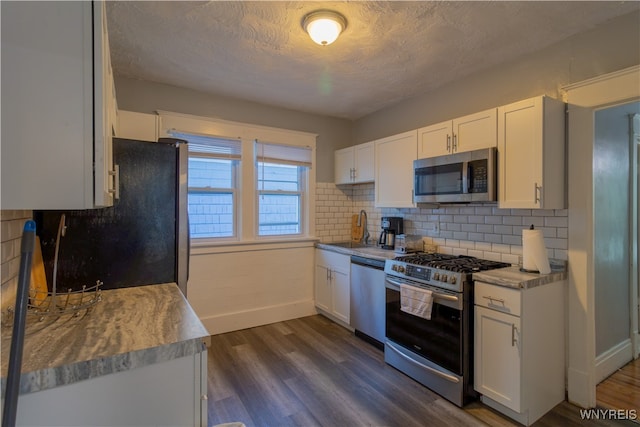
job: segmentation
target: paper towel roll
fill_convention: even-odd
[[[538,271],[542,274],[550,274],[550,267],[546,249],[544,243],[543,235],[541,230],[530,229],[528,230],[523,230],[523,264],[522,268],[525,270]]]

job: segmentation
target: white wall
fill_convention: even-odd
[[[301,243],[248,245],[220,248],[194,248],[191,254],[188,299],[200,319],[211,334],[227,332],[309,315],[316,313],[313,300],[314,244],[310,241]]]
[[[594,163],[593,167],[594,185],[594,249],[595,259],[594,274],[596,337],[596,356],[602,359],[604,354],[606,359],[612,359],[613,354],[606,354],[616,351],[625,352],[616,358],[618,363],[612,363],[597,376],[605,377],[631,359],[630,336],[630,307],[629,303],[630,289],[630,200],[629,195],[630,173],[630,114],[640,113],[640,103],[633,103],[597,111],[595,117]]]
[[[587,32],[579,34],[519,59],[486,70],[451,83],[426,94],[419,94],[412,98],[364,117],[354,122],[353,145],[361,143],[502,105],[544,94],[558,99],[562,97],[561,87],[568,84],[629,67],[640,62],[640,13],[635,12],[612,20]]]

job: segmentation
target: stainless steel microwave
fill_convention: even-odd
[[[497,152],[496,147],[415,160],[414,165],[414,203],[449,203],[488,202],[497,200]]]

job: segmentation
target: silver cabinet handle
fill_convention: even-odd
[[[539,204],[541,201],[541,194],[542,188],[540,185],[539,187],[536,181],[534,184],[534,202],[535,204]]]
[[[108,191],[109,193],[114,195],[114,200],[119,200],[120,195],[119,188],[119,165],[115,164],[117,165],[114,165],[114,169],[108,172],[108,176],[113,177],[113,188],[109,189]]]
[[[513,348],[515,346],[517,341],[516,339],[516,335],[517,329],[515,325],[516,324],[512,324],[512,331],[511,344]]]
[[[500,298],[495,298],[491,296],[483,296],[481,297],[487,299],[491,302],[489,303],[497,302],[501,303],[503,305],[505,304],[505,300]]]
[[[446,147],[447,151],[451,151],[451,137],[448,133],[447,136],[447,143]]]
[[[453,134],[452,150],[450,151],[454,152],[457,151],[457,134],[453,133]]]

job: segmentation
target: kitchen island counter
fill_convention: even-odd
[[[83,312],[77,317],[66,315],[40,321],[34,316],[28,316],[24,345],[20,393],[25,394],[40,391],[197,354],[205,350],[204,343],[209,334],[175,283],[169,283],[101,291],[101,299],[89,313]],[[2,325],[2,388],[4,391],[8,365],[11,327]]]

